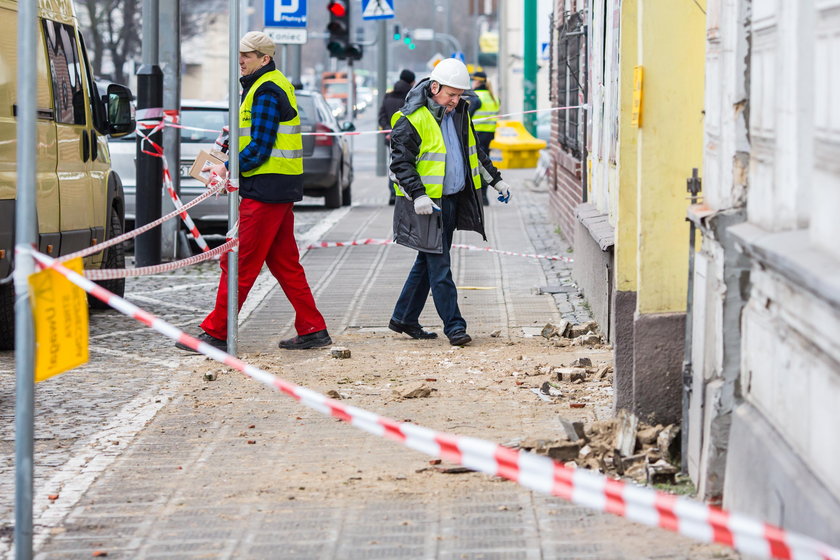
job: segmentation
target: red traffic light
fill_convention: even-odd
[[[334,17],[343,18],[347,13],[347,7],[345,2],[341,0],[331,0],[328,5],[328,10]]]

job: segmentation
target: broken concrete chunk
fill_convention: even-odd
[[[563,432],[569,441],[573,442],[586,439],[583,422],[567,420],[561,416],[559,419]]]
[[[543,328],[541,334],[544,338],[549,339],[555,337],[561,337],[565,336],[570,326],[570,322],[564,320],[557,324],[551,323],[547,323]]]
[[[575,367],[569,368],[554,368],[553,372],[557,377],[558,381],[566,381],[573,382],[577,380],[585,380],[587,372],[586,369]]]
[[[340,359],[347,359],[351,357],[351,352],[349,348],[343,347],[334,347],[330,349],[330,354],[333,358]]]
[[[648,484],[676,484],[675,476],[680,470],[663,459],[656,462],[656,463],[647,465],[646,471]]]
[[[681,450],[680,430],[679,426],[673,424],[666,427],[659,432],[657,439],[657,446],[664,459],[676,463],[680,456]]]
[[[562,392],[559,388],[555,386],[550,382],[546,381],[541,385],[540,391],[542,394],[554,397],[558,397],[562,396]]]
[[[608,365],[603,365],[598,371],[595,377],[599,380],[603,380],[607,378],[609,373],[612,371],[612,367]]]
[[[582,442],[558,442],[547,447],[546,454],[551,458],[557,461],[563,462],[573,460],[578,456],[582,446]]]
[[[579,357],[573,361],[570,365],[570,367],[577,368],[583,368],[592,367],[592,362],[590,358],[586,357]]]
[[[580,346],[589,347],[601,345],[602,341],[600,335],[594,334],[584,334],[572,340],[571,346]]]
[[[495,331],[491,332],[489,336],[493,338],[497,338],[500,337],[501,333],[501,330],[493,330]]]
[[[614,444],[614,449],[623,457],[628,457],[632,455],[635,449],[636,443],[638,423],[638,418],[632,413],[624,409],[619,411],[617,418],[618,423],[616,429]]]
[[[329,390],[326,394],[328,397],[336,400],[340,400],[343,398],[342,397],[338,391],[334,390]]]
[[[650,445],[656,443],[659,434],[663,428],[661,425],[658,425],[654,427],[649,427],[638,430],[637,437],[640,443],[644,445]]]
[[[589,321],[578,325],[573,325],[569,328],[567,336],[570,338],[577,338],[585,335],[591,333],[596,333],[598,329],[597,322],[593,321]]]
[[[429,387],[424,384],[421,384],[410,387],[408,390],[401,391],[402,398],[410,399],[411,398],[422,398],[429,397],[431,394],[433,389]]]

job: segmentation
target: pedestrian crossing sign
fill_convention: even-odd
[[[362,0],[362,20],[391,19],[395,17],[393,2],[395,0]]]

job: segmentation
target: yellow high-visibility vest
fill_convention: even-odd
[[[270,157],[257,168],[240,173],[246,177],[262,174],[274,174],[299,175],[303,173],[303,153],[302,138],[300,132],[300,120],[293,86],[279,70],[273,70],[259,77],[251,87],[240,105],[239,116],[239,151],[243,150],[251,142],[251,115],[254,94],[262,84],[269,81],[278,85],[286,94],[292,107],[296,112],[296,116],[292,120],[280,122],[272,149]]]
[[[481,102],[481,107],[473,114],[473,119],[489,117],[494,117],[499,114],[500,108],[500,103],[492,96],[488,90],[484,89],[480,89],[475,91]],[[473,123],[477,132],[495,132],[497,124],[497,118],[482,120],[477,120]]]
[[[409,115],[405,115],[417,131],[421,138],[420,149],[416,162],[416,169],[425,187],[426,193],[430,198],[441,198],[443,193],[443,184],[446,168],[446,148],[441,127],[427,107],[422,107]],[[481,188],[481,183],[477,150],[475,137],[470,126],[468,132],[468,161],[475,190]],[[404,113],[397,111],[391,119],[392,128]],[[405,196],[397,184],[395,190],[397,196]]]

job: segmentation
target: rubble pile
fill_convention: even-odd
[[[587,423],[559,418],[560,436],[553,439],[528,438],[507,445],[545,455],[570,466],[586,468],[612,476],[629,478],[637,482],[649,484],[674,484],[676,475],[679,471],[680,451],[679,426],[675,425],[664,426],[660,425],[652,426],[641,422],[631,413],[620,411],[617,418]]]
[[[598,324],[594,321],[590,321],[577,325],[573,325],[568,320],[563,320],[557,324],[549,323],[544,326],[540,334],[545,338],[550,340],[555,339],[554,344],[561,347],[568,346],[582,346],[587,347],[598,346],[603,344],[602,336],[598,332]]]

